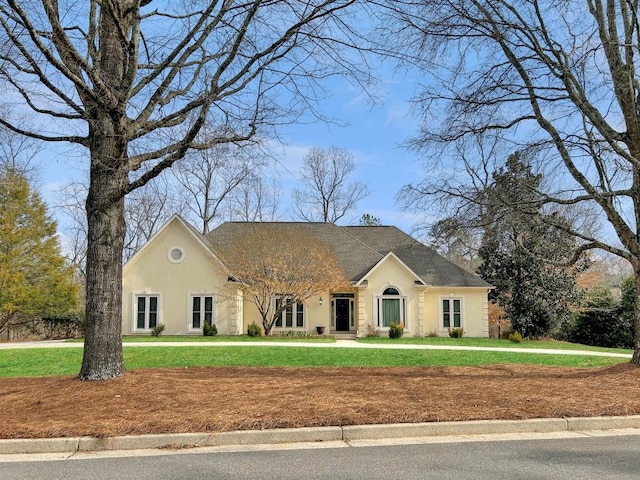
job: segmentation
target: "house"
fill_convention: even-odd
[[[316,238],[331,248],[349,283],[342,291],[328,291],[288,309],[277,322],[273,332],[315,332],[318,326],[325,326],[325,333],[364,336],[376,329],[384,335],[392,321],[404,321],[405,336],[448,335],[449,328],[463,327],[465,336],[488,337],[488,283],[460,268],[402,231],[393,226],[339,226],[329,223],[272,222],[270,228],[306,228]],[[165,324],[165,335],[202,335],[202,326],[207,322],[215,324],[221,335],[238,335],[246,332],[248,325],[254,322],[261,325],[261,317],[218,251],[225,251],[217,247],[248,234],[251,223],[228,221],[204,236],[176,214],[123,267],[123,334],[148,334],[155,325]]]

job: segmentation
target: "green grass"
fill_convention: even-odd
[[[255,337],[251,337],[247,335],[227,336],[204,336],[200,335],[194,336],[165,336],[153,337],[150,335],[132,335],[122,337],[123,343],[136,342],[254,342],[258,343],[263,342],[300,342],[323,343],[335,343],[335,338],[328,336],[293,336],[279,335]],[[72,339],[66,341],[75,343],[85,341],[82,339]]]
[[[419,338],[403,337],[399,339],[392,339],[388,337],[380,336],[382,337],[365,337],[358,339],[359,342],[371,344],[374,343],[394,343],[424,345],[461,346],[486,347],[548,349],[579,350],[597,351],[619,353],[627,353],[631,354],[633,350],[590,346],[566,342],[551,340],[525,340],[521,343],[517,343],[507,340],[503,340],[484,338],[473,338],[427,337]]]
[[[526,353],[467,351],[355,349],[295,347],[260,347],[228,346],[212,348],[205,347],[124,347],[125,366],[129,370],[143,368],[212,366],[338,367],[432,366],[486,365],[503,363],[587,367],[597,367],[626,362],[624,358],[531,354]],[[82,348],[66,348],[62,349],[30,349],[0,350],[0,377],[74,375],[79,372],[82,356]]]

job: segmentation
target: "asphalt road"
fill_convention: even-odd
[[[41,479],[144,480],[148,479],[187,480],[229,480],[260,479],[299,480],[322,479],[330,480],[435,479],[511,480],[526,479],[591,479],[595,480],[640,479],[640,435],[549,439],[419,444],[324,448],[283,448],[255,451],[194,453],[190,452],[173,452],[152,456],[139,456],[131,452],[120,458],[83,458],[78,455],[66,460],[48,461],[13,461],[0,464],[0,479]]]

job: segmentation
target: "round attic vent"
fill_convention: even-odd
[[[168,258],[170,262],[175,263],[181,263],[184,259],[184,252],[181,248],[177,247],[173,247],[169,250],[168,254]]]

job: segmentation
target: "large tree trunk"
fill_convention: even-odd
[[[85,340],[83,362],[79,378],[83,380],[99,380],[115,378],[125,373],[121,341],[122,319],[122,267],[125,232],[124,207],[124,197],[128,183],[127,135],[125,118],[126,106],[123,100],[127,98],[126,92],[130,85],[125,74],[127,63],[126,43],[120,36],[130,28],[122,16],[122,11],[113,8],[119,4],[102,4],[99,20],[100,42],[99,57],[100,69],[109,87],[99,99],[87,98],[85,104],[89,121],[90,181],[86,205],[88,228],[86,315]]]
[[[87,277],[85,344],[82,367],[79,378],[83,380],[100,380],[118,377],[125,372],[122,351],[121,333],[122,325],[122,264],[125,229],[123,192],[128,180],[126,169],[126,145],[122,140],[122,136],[107,133],[114,131],[114,126],[108,115],[103,115],[100,124],[91,133],[91,158],[90,185],[86,205],[88,225]]]

